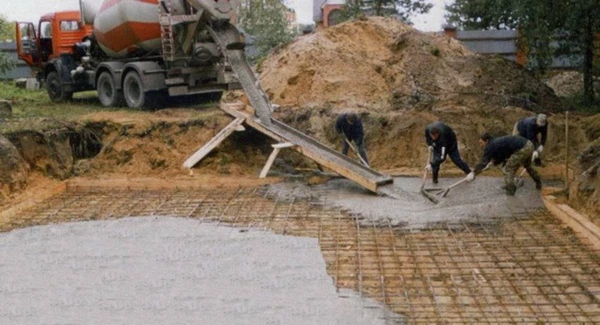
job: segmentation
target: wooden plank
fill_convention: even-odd
[[[544,196],[543,200],[546,207],[552,214],[572,229],[576,235],[592,245],[595,249],[600,250],[600,229],[588,219],[577,212],[568,206],[563,204],[557,204],[552,201],[553,196]]]
[[[275,148],[284,149],[282,148],[287,148],[295,146],[296,145],[290,142],[284,142],[286,143],[281,143],[273,144],[272,147]]]
[[[261,172],[259,176],[259,178],[265,178],[273,163],[281,149],[282,148],[274,148],[266,163]]]
[[[197,151],[184,162],[183,167],[190,169],[195,165],[215,148],[225,139],[235,131],[237,127],[243,123],[245,119],[242,117],[236,117],[236,119],[229,124],[224,128],[214,137],[206,144]]]

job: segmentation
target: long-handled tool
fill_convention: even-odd
[[[442,198],[446,197],[446,196],[451,189],[463,183],[468,181],[467,176],[461,180],[451,185],[442,192],[441,195]],[[490,163],[480,172],[482,172],[486,170],[492,166],[492,164]]]
[[[439,199],[437,195],[443,190],[438,188],[432,189],[426,189],[424,188],[426,181],[428,170],[425,166],[424,170],[424,173],[422,182],[420,190],[421,192],[427,199],[436,204],[439,203]],[[429,156],[427,160],[427,164],[430,164],[432,155],[432,149],[429,149]]]
[[[428,171],[427,167],[424,168],[424,173],[422,182],[420,190],[422,193],[425,185],[425,184]],[[429,147],[428,152],[427,164],[429,164],[431,160],[432,153],[432,149],[430,148]]]
[[[360,154],[358,150],[354,145],[353,143],[349,141],[347,137],[344,137],[344,139],[346,142],[359,158],[362,164],[368,167],[370,167],[368,163],[366,162]]]

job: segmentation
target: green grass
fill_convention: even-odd
[[[72,100],[64,103],[53,103],[48,96],[45,89],[35,90],[28,90],[16,87],[14,83],[10,82],[0,82],[0,98],[11,101],[13,105],[13,118],[48,117],[63,119],[73,119],[85,114],[101,111],[110,111],[123,110],[126,108],[120,107],[104,107],[98,102],[96,91],[91,91],[75,93]]]

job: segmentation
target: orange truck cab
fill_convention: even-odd
[[[76,62],[83,54],[77,52],[77,45],[87,39],[92,34],[92,26],[83,24],[79,11],[64,11],[47,14],[41,17],[38,25],[37,32],[32,22],[16,22],[16,28],[17,50],[19,59],[25,61],[35,72],[38,80],[45,81],[50,97],[54,101],[60,101],[70,98],[74,92],[82,89],[72,89],[80,86],[72,82],[72,87],[64,83],[71,83],[71,79],[68,74],[71,69],[76,67]]]

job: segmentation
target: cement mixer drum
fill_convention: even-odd
[[[93,30],[95,36],[103,51],[108,55],[115,58],[124,57],[140,49],[146,52],[157,50],[161,47],[161,36],[158,16],[159,18],[158,0],[105,0],[102,4],[95,17]],[[186,0],[171,0],[172,13],[175,15],[180,14],[185,14],[182,2]]]

